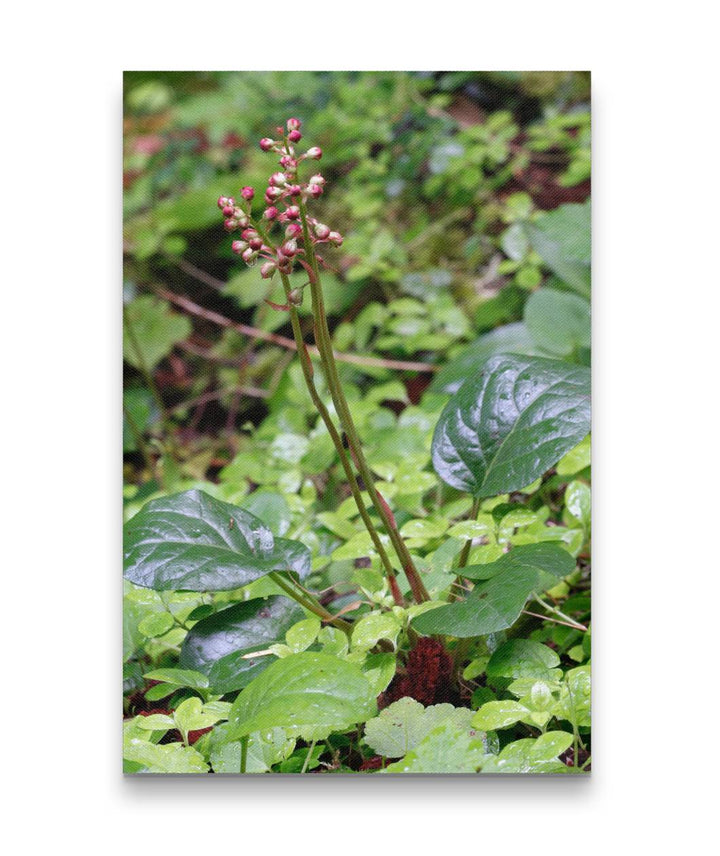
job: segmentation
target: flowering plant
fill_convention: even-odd
[[[290,117],[285,126],[276,128],[277,139],[264,138],[259,141],[261,150],[279,155],[281,170],[270,175],[264,195],[265,208],[260,219],[254,218],[252,212],[255,189],[248,186],[243,187],[238,202],[232,197],[220,196],[217,203],[225,219],[224,224],[228,232],[241,231],[241,238],[233,241],[232,250],[251,266],[262,260],[260,271],[263,278],[270,278],[278,273],[284,287],[287,303],[276,308],[288,311],[302,363],[304,377],[313,401],[334,443],[360,514],[382,563],[395,604],[402,607],[406,602],[397,582],[395,569],[381,537],[363,501],[358,476],[361,477],[375,509],[385,527],[394,551],[409,583],[413,599],[418,603],[429,600],[428,593],[399,530],[390,507],[375,486],[373,475],[366,461],[354,421],[338,375],[324,303],[320,271],[326,264],[316,247],[326,244],[340,246],[343,242],[343,236],[308,213],[307,203],[322,196],[326,181],[319,172],[302,181],[299,174],[304,162],[321,160],[322,149],[312,145],[303,154],[295,147],[303,138],[300,119]],[[313,379],[313,368],[300,326],[297,308],[303,302],[303,289],[291,288],[289,277],[297,263],[306,271],[311,292],[315,340],[334,405],[348,445],[346,449],[339,431],[318,392]],[[271,235],[275,226],[283,230],[278,238]]]

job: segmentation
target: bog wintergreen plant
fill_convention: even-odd
[[[578,772],[588,762],[581,756],[589,729],[589,629],[583,596],[557,606],[583,574],[578,562],[589,541],[589,490],[582,477],[589,463],[590,373],[579,353],[590,345],[585,298],[566,290],[540,289],[526,303],[525,320],[483,337],[436,375],[428,408],[406,406],[398,426],[378,409],[379,402],[404,398],[403,386],[388,380],[364,398],[341,377],[326,306],[323,277],[332,267],[325,249],[342,246],[343,235],[313,216],[327,183],[314,164],[324,156],[320,146],[305,147],[301,121],[293,117],[260,142],[261,151],[277,156],[280,169],[271,174],[261,200],[250,185],[217,201],[235,253],[264,280],[279,279],[286,302],[267,304],[289,319],[299,359],[288,392],[300,409],[284,413],[259,461],[240,455],[221,475],[221,484],[248,477],[260,484],[284,484],[294,501],[260,490],[236,497],[196,488],[152,498],[132,514],[125,527],[125,574],[131,598],[146,588],[158,594],[141,609],[137,630],[177,657],[177,666],[146,671],[146,699],[168,699],[166,709],[127,721],[125,758],[130,772],[306,772],[311,769],[401,772]],[[528,243],[575,291],[585,294],[585,260],[580,246],[569,256],[556,246],[560,211],[522,224]],[[314,508],[315,487],[293,483],[298,465],[321,475],[337,458],[350,494],[334,507]],[[472,141],[477,165],[504,160],[515,129],[505,115]],[[344,603],[312,589],[313,579],[328,562],[354,564]],[[416,333],[430,334],[431,325],[417,327],[423,305],[407,297],[394,308]],[[527,639],[528,601],[541,610],[552,635]],[[300,310],[308,290],[315,352],[306,343]],[[337,543],[323,551],[318,534],[303,528],[310,517]],[[563,673],[559,653],[582,665]],[[509,728],[523,728],[521,739],[507,739]],[[431,510],[423,501],[432,491],[438,500]],[[571,766],[557,759],[571,749]],[[161,743],[177,730],[181,740]],[[548,310],[560,320],[547,325]]]

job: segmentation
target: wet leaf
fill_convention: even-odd
[[[369,682],[358,666],[328,654],[304,652],[288,656],[273,663],[244,689],[233,704],[229,720],[231,725],[231,739],[236,740],[255,731],[273,727],[298,728],[301,734],[320,729],[328,732],[346,730],[374,715],[376,708],[375,696]]]
[[[465,601],[447,604],[423,613],[412,621],[415,631],[425,635],[445,634],[463,638],[490,634],[511,627],[519,616],[530,594],[547,586],[549,564],[540,566],[532,562],[516,562],[506,562],[505,568],[489,579],[476,585]],[[490,565],[479,565],[477,573],[482,573]]]
[[[573,739],[572,735],[565,732],[548,732],[536,739],[529,738],[519,740],[509,744],[495,757],[488,758],[483,765],[481,773],[524,773],[528,774],[567,773],[568,769],[557,757],[571,745]]]
[[[184,667],[193,669],[208,675],[210,688],[215,692],[222,694],[243,688],[273,662],[273,658],[266,656],[248,659],[247,654],[260,650],[281,639],[289,628],[304,616],[304,611],[294,600],[280,596],[265,599],[259,598],[232,605],[197,623],[188,633],[183,643],[180,656],[180,664]]]
[[[501,355],[491,358],[477,375],[467,380],[445,407],[436,426],[432,446],[432,461],[438,475],[451,486],[479,497],[488,497],[521,489],[532,482],[578,443],[590,431],[590,373],[588,369],[545,358]]]
[[[197,591],[228,590],[240,587],[274,570],[292,570],[302,578],[310,571],[310,552],[302,543],[273,537],[269,529],[257,518],[248,512],[228,503],[217,500],[198,489],[150,501],[126,524],[124,533],[125,577],[137,585],[160,590],[186,590]]]
[[[364,740],[377,754],[389,758],[400,758],[417,747],[428,734],[439,726],[448,723],[461,729],[469,729],[473,713],[469,708],[457,708],[450,704],[442,704],[425,707],[414,699],[405,696],[380,712],[379,716],[367,721],[365,725]]]

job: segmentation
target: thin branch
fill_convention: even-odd
[[[267,398],[271,394],[266,390],[261,388],[244,386],[237,386],[239,387],[225,388],[204,393],[194,398],[183,401],[170,408],[169,412],[172,413],[180,411],[205,404],[211,401],[217,400],[227,396],[238,394],[256,398]]]
[[[234,321],[214,311],[202,307],[187,298],[163,288],[156,288],[155,291],[158,295],[180,307],[191,314],[226,328],[231,329],[253,338],[264,340],[288,349],[297,350],[295,341],[287,337]],[[438,365],[415,361],[408,361],[334,352],[335,359],[342,362],[364,366],[431,373],[440,369]],[[307,349],[311,356],[320,357],[316,346],[308,345]]]

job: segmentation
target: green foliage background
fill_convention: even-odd
[[[466,520],[472,499],[441,482],[430,463],[433,430],[450,395],[494,354],[510,352],[590,365],[590,140],[589,77],[586,73],[132,72],[125,79],[124,219],[125,287],[125,515],[129,521],[148,501],[193,488],[246,509],[279,538],[296,539],[308,548],[312,565],[305,586],[332,594],[332,609],[357,622],[349,652],[329,627],[278,623],[277,668],[308,650],[331,653],[380,693],[395,672],[370,652],[381,638],[406,649],[407,616],[394,615],[373,547],[347,491],[332,443],[312,407],[293,351],[273,336],[288,337],[287,316],[264,301],[284,302],[280,288],[234,258],[214,200],[249,183],[260,193],[275,164],[256,144],[290,115],[301,117],[306,142],[322,146],[326,192],[312,210],[346,238],[343,247],[325,254],[336,273],[323,277],[336,350],[373,359],[341,364],[342,380],[374,471],[433,597],[443,598],[454,578],[452,566],[466,539],[475,538],[468,565],[482,565],[499,559],[509,546],[559,543],[578,562],[574,573],[551,588],[552,601],[581,625],[589,626],[589,441],[584,441],[541,478],[517,491],[483,500],[477,520]],[[555,772],[567,766],[556,759],[580,738],[589,747],[586,688],[590,632],[524,616],[519,641],[542,649],[508,651],[505,634],[491,635],[467,652],[459,711],[478,709],[479,722],[463,714],[387,708],[409,735],[424,721],[396,771],[472,771],[488,756],[487,772]],[[180,654],[187,632],[222,609],[282,593],[265,577],[238,589],[210,594],[145,589],[126,582],[124,622],[126,757],[128,771],[233,772],[239,764],[230,705],[240,685],[222,673],[234,691],[216,694],[201,671],[183,669]],[[249,745],[250,771],[352,771],[347,758],[382,754],[382,737],[360,738],[348,749],[343,729],[291,734],[269,719],[260,719]],[[157,703],[170,712],[163,721],[134,714]],[[191,746],[186,735],[208,726],[213,731]],[[425,363],[427,370],[398,369],[396,362]],[[184,740],[159,743],[174,728]]]

